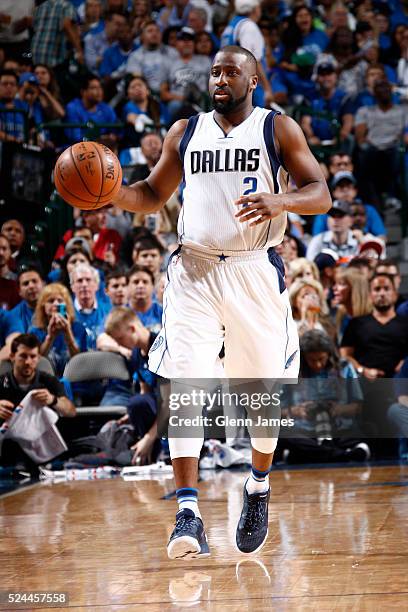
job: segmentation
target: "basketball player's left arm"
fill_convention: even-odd
[[[239,206],[245,205],[236,215],[240,222],[252,221],[249,225],[256,225],[269,220],[278,216],[283,212],[292,212],[303,215],[311,215],[325,213],[331,208],[331,197],[323,174],[317,161],[311,152],[301,129],[296,122],[286,115],[276,115],[275,120],[275,146],[284,166],[296,184],[296,190],[286,194],[257,193],[246,196],[242,196],[235,202]]]

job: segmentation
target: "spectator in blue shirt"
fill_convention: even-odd
[[[35,334],[41,342],[40,353],[49,359],[53,365],[56,373],[60,377],[63,373],[66,364],[73,355],[87,350],[87,336],[83,325],[76,321],[74,308],[68,290],[62,285],[55,282],[45,287],[39,299],[34,313],[33,324],[28,331]]]
[[[85,81],[81,89],[81,98],[76,98],[67,105],[67,110],[65,119],[67,123],[80,123],[85,124],[92,120],[95,124],[114,123],[118,122],[118,118],[112,108],[107,104],[103,102],[103,98],[104,92],[99,78],[91,75]],[[77,142],[82,140],[86,131],[81,128],[71,128],[66,130],[66,134],[70,142]],[[114,134],[112,128],[101,128],[100,133],[102,134],[101,141],[105,138],[116,140],[116,134]]]
[[[0,71],[0,141],[7,142],[24,142],[26,134],[25,127],[26,106],[22,101],[16,98],[18,90],[18,78],[16,73],[12,70],[5,70]],[[23,112],[13,112],[14,110]]]
[[[24,105],[24,108],[27,114],[28,128],[28,143],[36,145],[43,146],[47,138],[47,134],[43,130],[39,131],[39,127],[44,121],[44,115],[42,106],[39,99],[40,90],[38,78],[32,72],[26,72],[21,75],[19,81],[19,98]]]
[[[84,41],[84,51],[85,63],[88,69],[93,73],[97,73],[105,50],[117,40],[117,34],[119,29],[122,24],[126,23],[126,19],[124,15],[114,12],[109,12],[105,18],[104,29],[101,31],[90,30],[85,36]]]
[[[154,274],[148,269],[134,264],[128,274],[128,294],[129,306],[140,319],[143,325],[151,331],[157,332],[161,330],[162,312],[162,306],[153,300],[154,286]]]
[[[376,82],[386,79],[390,80],[389,73],[382,64],[372,64],[367,67],[365,80],[366,82],[366,88],[357,95],[354,105],[354,112],[357,112],[358,109],[363,106],[373,106],[377,104],[374,94],[374,86]],[[394,104],[398,104],[400,100],[398,93],[393,93],[393,100]]]
[[[337,76],[335,64],[331,61],[324,61],[317,66],[316,75],[316,79],[318,91],[314,97],[310,99],[310,105],[312,112],[304,115],[301,119],[301,125],[309,144],[314,145],[319,145],[325,141],[331,141],[336,137],[336,133],[329,118],[318,117],[318,113],[327,113],[340,122],[340,140],[344,141],[349,138],[353,127],[353,113],[351,103],[345,101],[345,95],[343,91],[337,88]]]
[[[340,171],[335,174],[331,183],[332,194],[334,199],[348,202],[351,205],[355,203],[362,204],[357,197],[357,182],[353,174],[348,171]],[[372,234],[384,240],[386,236],[386,229],[380,215],[375,207],[368,204],[364,204],[366,221],[363,232]],[[313,226],[312,233],[314,235],[327,230],[327,214],[315,215]]]
[[[280,65],[282,69],[297,73],[298,67],[292,63],[292,55],[295,54],[301,49],[305,52],[311,53],[315,58],[326,49],[330,38],[321,30],[316,29],[313,24],[313,15],[311,9],[304,5],[300,5],[295,8],[289,19],[288,27],[284,31],[282,35],[282,41],[284,49],[283,59]]]
[[[12,334],[16,334],[27,333],[31,325],[36,306],[44,286],[44,282],[39,272],[35,267],[25,269],[18,274],[19,293],[22,300],[18,305],[8,312],[6,324],[5,328],[6,332],[6,338]]]
[[[149,87],[145,78],[141,76],[135,76],[128,79],[127,94],[127,101],[123,108],[122,114],[124,123],[126,124],[122,144],[124,148],[135,147],[139,147],[143,136],[147,130],[160,130],[161,121],[160,106],[159,102],[152,97]]]
[[[110,309],[105,302],[98,302],[96,297],[99,283],[99,275],[96,269],[86,264],[79,264],[73,268],[70,274],[71,289],[75,297],[74,304],[76,315],[76,320],[83,324],[86,330],[87,338],[87,350],[96,350],[96,340],[98,335],[103,332],[106,317]]]
[[[126,71],[126,66],[129,55],[139,47],[134,41],[132,31],[130,24],[125,22],[119,26],[117,37],[117,41],[110,45],[104,52],[101,64],[99,69],[99,73],[102,78],[108,78],[117,81],[125,75]]]
[[[316,95],[316,83],[312,80],[313,68],[316,59],[313,54],[300,51],[292,56],[292,64],[298,69],[295,71],[283,70],[278,68],[273,70],[270,79],[275,101],[279,104],[285,104],[289,102],[299,103],[299,97],[311,99]]]

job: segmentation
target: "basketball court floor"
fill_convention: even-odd
[[[65,592],[69,597],[69,604],[58,604],[58,609],[94,611],[173,610],[192,608],[205,611],[321,610],[326,611],[358,611],[408,610],[408,465],[380,467],[356,467],[272,471],[268,543],[256,557],[245,557],[234,549],[235,528],[240,512],[244,473],[229,470],[201,473],[204,479],[200,484],[200,506],[206,525],[212,556],[204,560],[168,561],[165,546],[173,525],[176,508],[173,479],[125,481],[121,479],[40,484],[0,497],[1,545],[1,591]],[[0,610],[50,609],[33,605],[13,605],[2,603]]]

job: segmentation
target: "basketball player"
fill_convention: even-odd
[[[273,252],[269,263],[267,249],[281,243],[285,230],[287,212],[315,214],[328,212],[331,202],[326,183],[298,125],[291,118],[252,105],[252,93],[257,85],[257,65],[254,56],[244,48],[228,45],[215,55],[209,79],[209,90],[215,110],[175,122],[166,137],[161,158],[147,179],[121,189],[114,204],[131,212],[153,213],[161,209],[183,179],[183,204],[178,224],[180,246],[168,267],[168,281],[164,295],[163,327],[149,353],[149,369],[168,379],[215,378],[219,373],[219,352],[224,342],[225,348],[224,370],[228,378],[297,378],[299,361],[297,336],[283,277],[283,265],[278,255]],[[168,545],[168,557],[184,558],[209,555],[209,549],[197,501],[198,460],[203,439],[191,438],[169,438],[179,506],[175,527]],[[252,471],[244,487],[244,504],[236,535],[237,546],[244,554],[258,551],[266,541],[268,525],[269,475],[277,439],[252,436]],[[289,173],[297,184],[297,191],[285,194]]]

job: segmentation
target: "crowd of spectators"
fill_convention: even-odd
[[[352,418],[359,422],[358,435],[349,436],[350,445],[365,437],[364,424],[369,423],[375,435],[391,425],[407,437],[406,392],[402,383],[408,356],[408,304],[399,292],[401,279],[397,262],[387,258],[387,229],[384,222],[386,210],[400,211],[404,190],[405,145],[408,141],[408,2],[404,0],[311,0],[307,2],[276,0],[150,0],[6,0],[0,3],[0,146],[24,144],[57,152],[90,133],[118,153],[127,183],[146,178],[160,158],[164,135],[175,120],[211,109],[206,87],[212,59],[222,45],[236,43],[249,48],[258,60],[259,83],[253,102],[291,114],[298,120],[313,152],[318,158],[334,199],[331,211],[313,218],[290,214],[284,241],[276,248],[285,264],[286,284],[302,343],[302,377],[354,379],[358,384],[340,400],[324,396],[330,427],[350,428]],[[38,338],[38,354],[48,358],[59,378],[71,358],[79,353],[95,349],[121,353],[127,362],[132,382],[110,381],[99,399],[104,406],[126,403],[129,419],[137,433],[136,453],[144,460],[157,456],[156,428],[157,381],[147,372],[146,355],[161,325],[166,264],[177,245],[177,219],[181,204],[177,191],[159,214],[142,216],[110,207],[94,211],[75,211],[74,228],[66,228],[49,269],[44,270],[30,259],[24,211],[4,221],[0,234],[0,358],[9,359],[17,336],[29,333]],[[316,421],[316,406],[300,389],[288,409],[306,431]],[[397,390],[384,384],[381,392],[386,398],[371,424],[370,405],[378,387],[371,383],[400,377]],[[337,446],[325,456],[354,458],[351,447]],[[299,453],[323,454],[308,444]],[[76,405],[82,403],[80,385],[74,392]],[[336,437],[326,432],[325,439]]]

